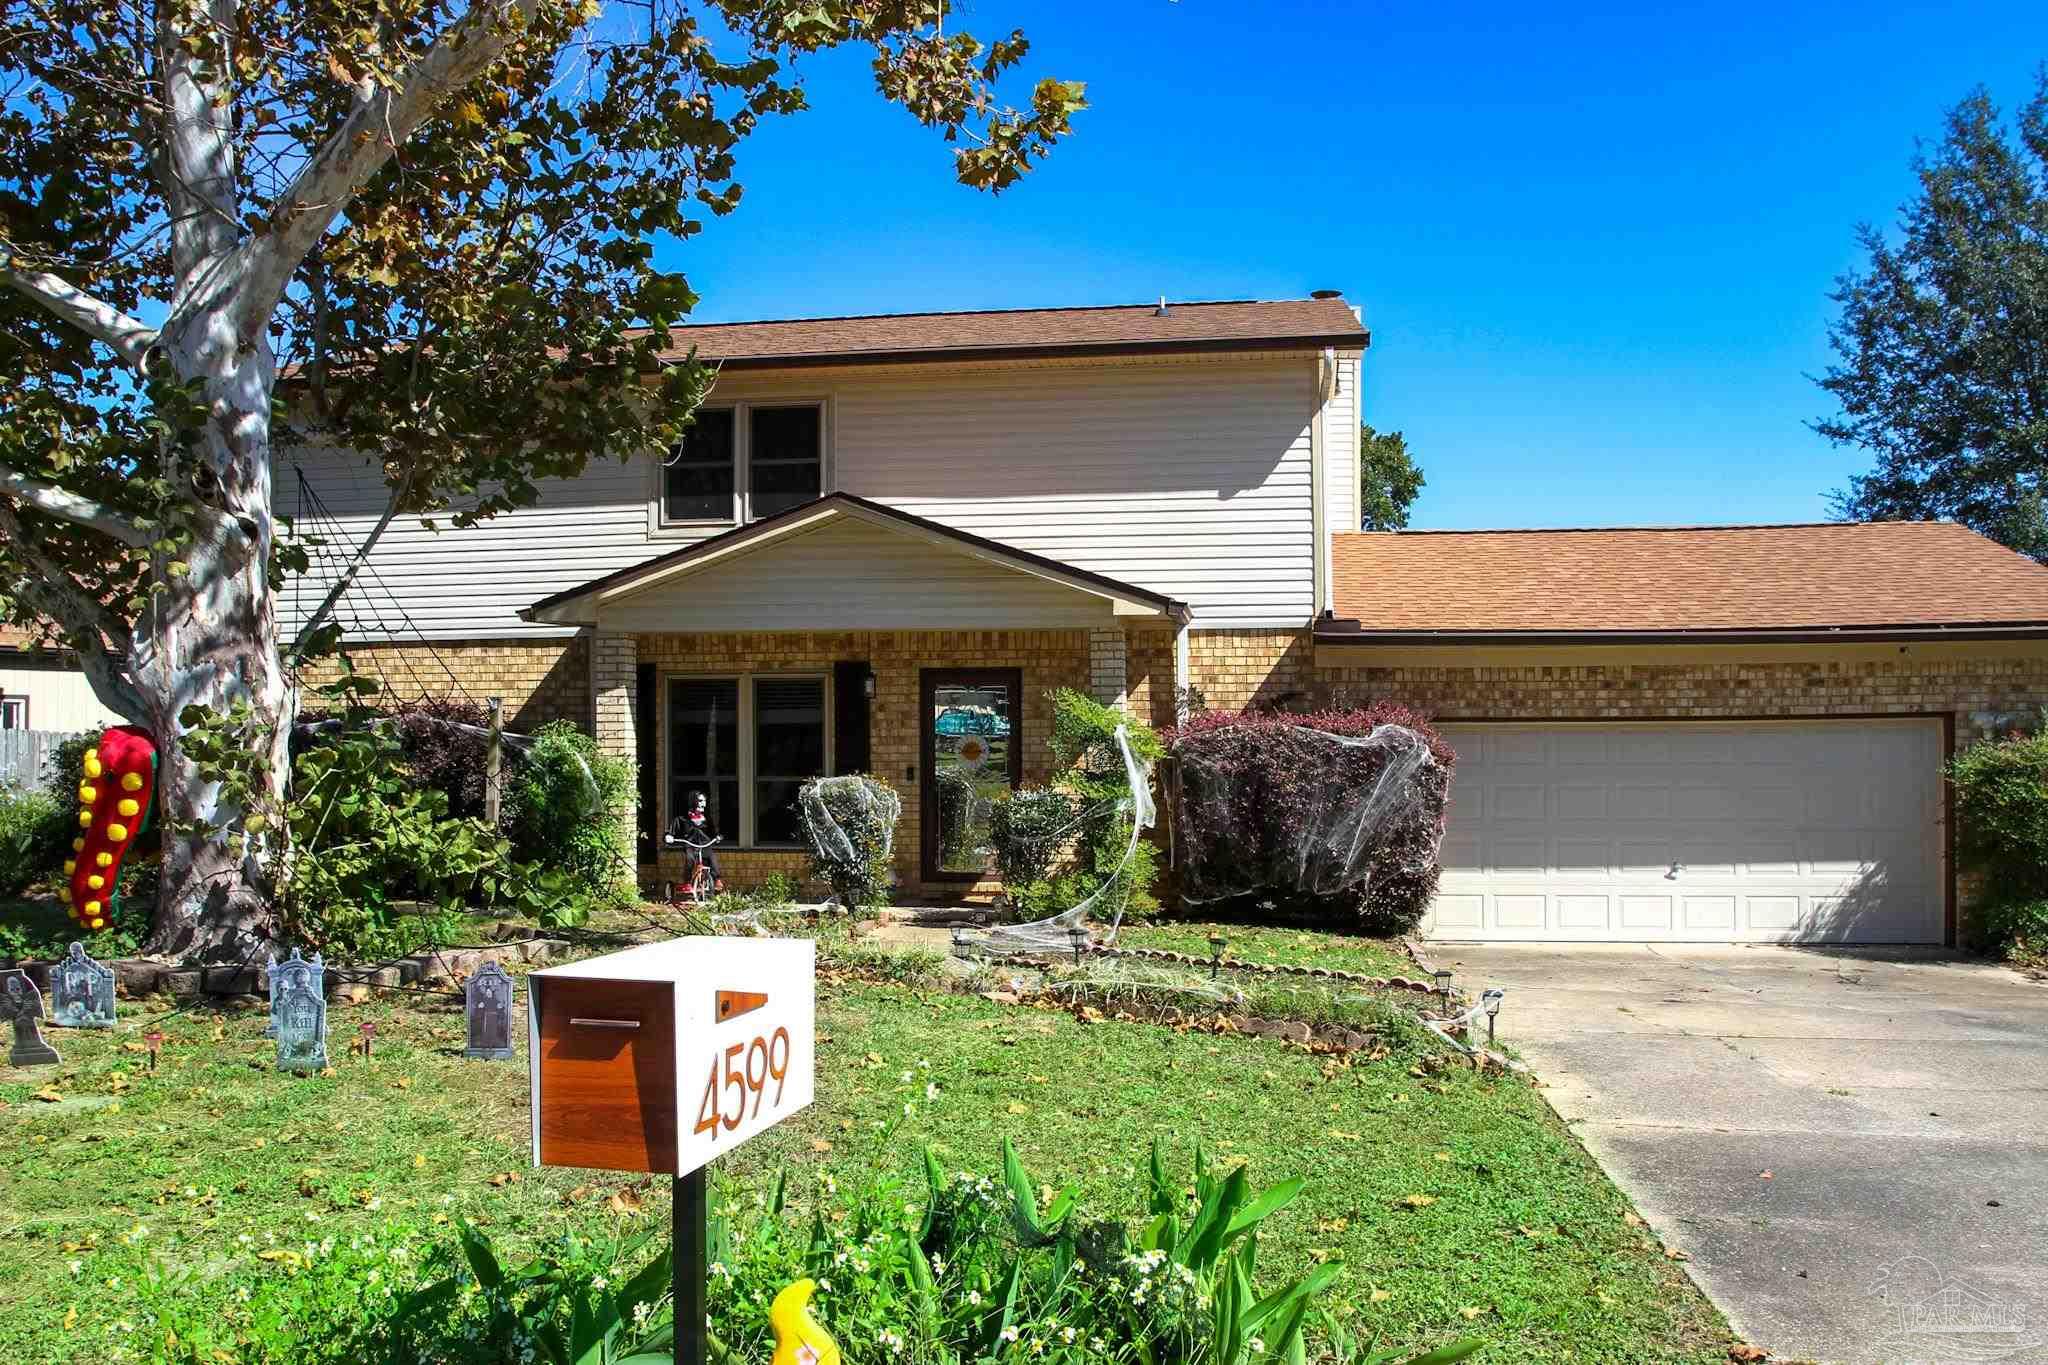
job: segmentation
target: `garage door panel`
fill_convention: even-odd
[[[1445,727],[1462,760],[1454,779],[1453,818],[1443,846],[1443,887],[1425,929],[1440,937],[1589,940],[1939,942],[1943,916],[1938,724],[1910,721]]]
[[[1669,934],[1673,926],[1673,897],[1632,895],[1620,897],[1619,928],[1626,933],[1634,933],[1646,936],[1663,936]]]
[[[1612,897],[1605,895],[1577,894],[1559,894],[1556,898],[1558,929],[1568,934],[1604,937],[1610,927]]]

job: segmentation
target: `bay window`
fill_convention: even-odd
[[[721,678],[671,678],[667,684],[668,802],[664,815],[669,824],[686,813],[695,793],[705,794],[710,833],[721,835],[727,845],[743,847],[795,847],[802,843],[797,796],[804,780],[827,774],[827,685],[823,676],[744,676]]]

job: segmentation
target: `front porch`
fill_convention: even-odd
[[[988,803],[1003,791],[1050,778],[1051,692],[1071,687],[1161,726],[1172,723],[1175,639],[1186,611],[1159,595],[1080,572],[844,495],[834,495],[535,605],[528,617],[588,627],[595,734],[602,747],[638,762],[641,783],[632,821],[643,886],[683,876],[683,855],[663,851],[661,836],[697,793],[704,796],[725,882],[743,890],[780,874],[800,883],[809,869],[796,818],[797,791],[808,777],[865,772],[889,784],[903,802],[894,855],[899,902],[961,903],[994,895],[984,843]]]

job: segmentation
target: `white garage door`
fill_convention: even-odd
[[[1422,927],[1430,937],[1458,940],[1941,942],[1944,928],[1940,774],[1943,735],[1937,721],[1904,720],[1783,723],[1444,725],[1441,731],[1458,753],[1440,888]]]

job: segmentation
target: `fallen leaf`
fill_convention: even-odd
[[[1420,1209],[1437,1202],[1436,1197],[1424,1194],[1415,1193],[1404,1196],[1397,1202],[1401,1205],[1413,1209]]]
[[[404,1090],[412,1088],[413,1082],[413,1078],[409,1077],[401,1077],[392,1082],[392,1088]]]
[[[1362,1138],[1362,1134],[1333,1128],[1327,1131],[1329,1136],[1346,1141],[1357,1141]]]
[[[1663,1250],[1665,1257],[1673,1261],[1687,1261],[1691,1260],[1690,1254],[1677,1248],[1667,1247]]]
[[[1643,1226],[1643,1221],[1638,1215],[1631,1211],[1625,1211],[1623,1215],[1623,1220],[1627,1226],[1634,1228]]]
[[[811,1142],[811,1150],[816,1153],[823,1153],[830,1152],[833,1148],[833,1144],[828,1140],[819,1137]]]
[[[1380,1288],[1374,1288],[1369,1295],[1370,1302],[1377,1303],[1389,1301],[1393,1297],[1390,1291]]]
[[[416,1153],[412,1162],[414,1169],[420,1169],[426,1166],[426,1159],[423,1153]]]
[[[1769,1170],[1765,1170],[1758,1173],[1758,1178],[1764,1180],[1769,1180],[1773,1179],[1773,1172]]]
[[[1030,1111],[1028,1106],[1017,1102],[1012,1102],[1007,1107],[1007,1111],[1010,1115],[1017,1116],[1027,1115]]]
[[[501,1172],[490,1177],[488,1183],[494,1187],[503,1187],[518,1181],[519,1177],[516,1172]]]
[[[54,1103],[61,1102],[62,1098],[61,1094],[51,1087],[46,1087],[34,1093],[33,1098],[48,1103]]]
[[[1440,1162],[1449,1162],[1453,1159],[1451,1153],[1447,1151],[1439,1151],[1434,1154],[1434,1159]]]
[[[62,1329],[67,1332],[75,1329],[80,1315],[75,1305],[69,1308],[62,1322]]]
[[[607,1207],[613,1212],[622,1216],[636,1216],[643,1210],[644,1205],[640,1196],[629,1187],[614,1192],[607,1200]]]
[[[1458,1310],[1459,1314],[1468,1321],[1473,1320],[1482,1315],[1485,1310],[1478,1307],[1463,1307]]]

